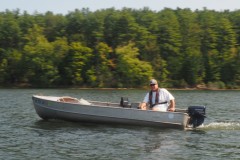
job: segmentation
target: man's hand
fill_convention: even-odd
[[[168,111],[170,111],[174,112],[176,110],[173,108],[169,108]]]
[[[140,104],[140,109],[145,110],[147,110],[146,103],[144,103],[144,102]]]

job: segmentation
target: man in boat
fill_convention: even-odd
[[[155,111],[175,111],[175,99],[173,96],[169,91],[164,88],[159,88],[158,85],[157,81],[155,79],[151,79],[150,82],[151,91],[147,93],[145,97],[144,98],[143,102],[141,103],[140,108],[143,110],[147,110],[148,108]]]

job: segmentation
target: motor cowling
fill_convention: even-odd
[[[203,124],[204,122],[204,120],[206,116],[206,107],[204,106],[189,106],[188,109],[188,113],[190,117],[189,125],[190,125],[194,126],[192,127],[195,128]]]

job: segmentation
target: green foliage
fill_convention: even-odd
[[[117,75],[121,76],[121,80],[120,83],[125,85],[127,87],[138,87],[144,85],[152,76],[153,71],[151,66],[148,62],[140,61],[137,57],[139,53],[138,54],[138,50],[136,47],[135,48],[133,43],[129,43],[129,44],[125,46],[121,46],[116,49],[116,53],[118,57],[117,68]]]
[[[0,64],[0,75],[1,73],[0,79],[0,83],[2,83],[6,82],[6,76],[8,75],[7,72],[7,64],[8,66],[7,61],[6,59],[1,59]]]
[[[70,44],[70,48],[68,54],[64,57],[61,65],[62,69],[61,68],[62,72],[62,84],[67,85],[84,85],[85,80],[86,81],[84,76],[86,75],[85,72],[86,71],[90,68],[91,68],[88,64],[92,57],[92,50],[89,48],[82,45],[81,43],[77,42],[73,42]]]
[[[9,12],[5,12],[7,13],[1,15],[0,18],[0,48],[6,48],[4,49],[13,48],[17,48],[19,44],[20,43],[18,43],[21,37],[21,31],[18,22],[16,20],[14,13]]]
[[[201,85],[206,85],[210,88],[240,88],[240,11],[238,10],[231,12],[218,12],[206,9],[193,11],[189,9],[182,9],[178,8],[175,10],[166,8],[159,12],[153,11],[146,7],[142,9],[137,10],[126,8],[119,10],[112,8],[92,12],[88,9],[74,10],[65,15],[55,14],[49,11],[44,14],[36,13],[32,15],[24,11],[21,15],[19,10],[0,12],[0,86],[23,85],[38,87],[75,86],[86,87],[141,87],[145,86],[150,78],[154,77],[160,81],[161,86],[166,87],[195,87]]]
[[[217,82],[208,82],[207,87],[210,89],[226,89],[226,86],[224,82],[220,81],[215,81]]]
[[[92,63],[93,68],[95,77],[90,78],[91,82],[92,86],[101,87],[113,87],[115,84],[112,82],[113,76],[112,70],[114,66],[113,66],[111,57],[112,49],[106,44],[102,42],[100,42],[95,48],[95,52],[94,59]]]
[[[40,87],[48,86],[46,87],[52,86],[54,81],[58,78],[58,73],[57,66],[54,65],[54,60],[55,56],[53,45],[47,41],[47,39],[43,36],[42,32],[42,28],[36,25],[34,25],[34,27],[29,29],[29,31],[27,35],[25,35],[26,42],[27,42],[23,49],[24,54],[23,59],[24,63],[25,73],[23,76],[25,77],[27,82],[29,82],[34,86],[42,86]]]

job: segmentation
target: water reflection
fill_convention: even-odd
[[[75,129],[73,128],[77,129],[82,128],[86,129],[87,128],[91,129],[94,128],[96,129],[100,127],[98,124],[90,123],[72,122],[61,120],[39,120],[37,121],[36,121],[32,127],[32,128],[36,129],[49,130],[49,131],[54,130],[67,129],[71,128],[69,129]]]
[[[203,131],[203,128],[197,128],[195,129],[190,130],[188,131],[192,134],[203,135],[207,133],[204,129]]]
[[[186,132],[182,130],[180,130],[178,131],[170,129],[152,129],[154,130],[149,130],[145,135],[143,141],[144,139],[144,151],[147,153],[167,153],[172,151],[170,150],[174,150],[180,147],[178,145],[176,142],[176,137],[172,135],[173,132],[177,133]]]

